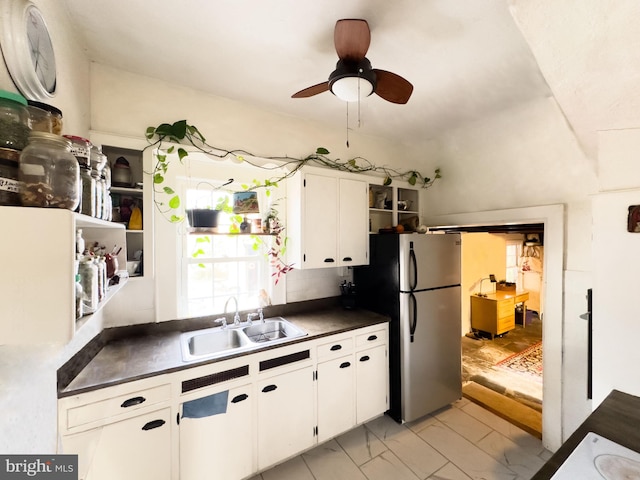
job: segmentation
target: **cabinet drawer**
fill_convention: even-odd
[[[358,334],[356,337],[356,347],[362,347],[375,346],[382,343],[386,342],[387,338],[387,332],[386,327],[373,330],[366,333]]]
[[[353,347],[353,337],[346,337],[342,336],[336,338],[329,342],[319,345],[317,349],[318,358],[328,358],[340,356],[344,355],[346,352],[350,352]]]
[[[497,313],[498,318],[506,317],[514,315],[515,304],[512,298],[511,299],[498,302]]]
[[[497,330],[498,334],[507,331],[511,330],[515,328],[515,314],[513,313],[509,316],[503,317],[498,319],[497,324]]]
[[[69,409],[67,412],[67,428],[71,428],[102,419],[137,410],[169,399],[171,390],[170,385],[166,384],[152,388],[136,391],[100,401]]]

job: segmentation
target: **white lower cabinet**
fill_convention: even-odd
[[[314,390],[313,380],[314,366],[309,366],[258,381],[258,468],[262,470],[312,446],[315,442]]]
[[[385,344],[365,350],[359,350],[356,354],[356,376],[357,380],[356,385],[356,422],[359,424],[367,421],[374,417],[379,415],[388,409],[388,372],[387,349]]]
[[[212,480],[225,480],[245,478],[255,471],[254,458],[254,427],[253,416],[254,398],[252,384],[247,384],[232,388],[218,387],[202,389],[196,395],[186,396],[180,406],[179,442],[180,480],[200,480],[204,478]]]
[[[352,428],[355,424],[355,374],[354,355],[350,354],[317,364],[317,404],[318,442],[323,442]]]
[[[78,480],[134,480],[147,479],[162,480],[171,478],[171,447],[170,408],[158,410],[84,431],[84,432],[63,436],[64,454],[78,454],[79,465]]]

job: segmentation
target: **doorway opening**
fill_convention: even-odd
[[[462,316],[461,321],[463,395],[480,404],[537,437],[542,438],[543,378],[542,358],[543,334],[544,223],[447,228],[446,231],[461,232],[462,248]]]

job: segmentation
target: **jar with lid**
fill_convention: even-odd
[[[71,152],[76,158],[80,166],[81,165],[91,165],[89,160],[90,156],[91,142],[83,137],[70,135],[64,135],[64,137],[71,142]]]
[[[62,133],[62,129],[63,123],[61,110],[51,105],[41,102],[30,100],[28,102],[29,112],[31,116],[31,107],[39,109],[48,113],[48,119],[50,123],[50,130],[46,130],[54,134],[61,135]],[[33,115],[31,118],[32,123],[31,127],[33,131],[38,129],[33,125]],[[45,131],[44,129],[39,131]],[[40,113],[36,111],[35,113]]]
[[[101,190],[100,179],[101,177],[99,172],[95,169],[91,169],[91,175],[94,181],[95,187],[95,218],[102,218],[103,201],[102,188]]]
[[[96,217],[96,183],[91,174],[91,168],[87,165],[79,165],[81,185],[81,191],[80,212],[85,215]]]
[[[101,174],[107,162],[107,155],[103,154],[100,146],[95,145],[91,145],[90,152],[90,161],[92,169],[96,170]]]
[[[30,130],[30,120],[27,108],[27,100],[19,94],[2,90],[0,90],[0,147],[5,148],[10,148],[16,150],[22,150],[27,146]]]
[[[123,157],[116,158],[116,160],[112,168],[111,176],[112,184],[116,186],[125,187],[131,187],[132,180],[132,176],[131,172],[130,165],[127,159]]]
[[[69,140],[54,134],[43,132],[32,132],[29,136],[29,145],[21,152],[19,168],[19,179],[21,183],[21,202],[23,206],[65,208],[73,211],[79,203],[80,183],[79,168],[77,160],[71,153]]]
[[[102,207],[101,218],[104,220],[111,221],[112,204],[111,200],[110,191],[107,187],[106,177],[103,172],[100,177],[99,187],[101,191],[102,203]]]
[[[50,112],[39,107],[34,104],[39,102],[36,102],[29,100],[28,99],[28,105],[27,107],[30,119],[32,131],[36,131],[52,133],[52,120]]]
[[[9,206],[19,206],[20,204],[19,162],[20,152],[16,150],[5,148],[0,148],[0,205]]]
[[[93,313],[97,310],[99,302],[98,266],[91,257],[84,257],[79,264],[79,274],[81,279],[80,281],[83,291],[83,305],[84,313]]]

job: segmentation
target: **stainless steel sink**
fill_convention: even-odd
[[[276,317],[249,325],[243,323],[237,326],[231,325],[224,327],[218,327],[183,333],[180,338],[183,361],[189,361],[203,359],[214,358],[259,348],[276,343],[280,343],[307,335],[305,331],[281,317]]]
[[[303,330],[282,318],[278,317],[279,318],[269,319],[262,323],[256,323],[250,326],[244,327],[243,331],[252,342],[259,343],[266,343],[286,339],[298,338],[307,334]]]

